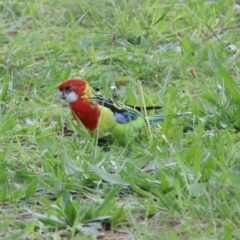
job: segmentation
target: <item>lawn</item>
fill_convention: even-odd
[[[150,239],[240,239],[240,182],[240,92],[239,88],[240,46],[239,2],[231,0],[208,1],[192,0],[179,1],[155,0],[112,1],[70,0],[66,1],[48,0],[2,0],[0,4],[0,181],[0,239],[101,239],[105,240]],[[165,115],[165,121],[151,126],[151,131],[144,129],[137,140],[132,142],[130,150],[113,143],[107,152],[96,146],[96,142],[73,118],[66,103],[58,98],[58,84],[70,77],[80,77],[109,97],[113,96],[110,85],[117,85],[121,101],[136,105],[162,105],[164,110],[147,112],[149,115],[160,114]],[[177,113],[191,111],[189,116],[174,118]]]

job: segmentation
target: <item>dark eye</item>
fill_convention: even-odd
[[[63,89],[68,92],[69,91],[72,89],[72,86],[70,85],[67,86]]]

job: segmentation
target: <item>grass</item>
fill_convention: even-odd
[[[230,0],[210,1],[189,0],[183,1],[84,1],[78,0],[60,1],[52,0],[28,1],[6,0],[0,3],[1,14],[0,19],[0,113],[0,239],[216,239],[239,239],[240,198],[239,187],[240,96],[239,91],[239,3]],[[166,117],[166,121],[152,127],[153,138],[149,138],[143,133],[140,140],[133,143],[130,155],[126,155],[124,148],[113,144],[107,153],[97,147],[85,130],[74,122],[66,104],[57,98],[57,84],[71,76],[88,80],[93,87],[99,87],[104,94],[111,96],[110,85],[114,83],[123,94],[122,100],[132,104],[140,104],[138,80],[142,85],[144,102],[148,105],[154,104],[165,106],[162,112]],[[173,119],[173,114],[186,111],[193,112],[189,117]]]

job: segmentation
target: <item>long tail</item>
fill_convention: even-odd
[[[148,120],[150,124],[152,123],[161,122],[159,121],[164,121],[165,117],[160,115],[156,115],[158,116],[148,116],[147,120]],[[186,112],[184,113],[180,113],[175,116],[175,117],[179,117],[191,114],[191,112]]]

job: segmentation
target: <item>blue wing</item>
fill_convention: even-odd
[[[95,94],[91,99],[101,105],[105,107],[110,109],[112,111],[117,122],[122,124],[127,123],[133,120],[136,120],[139,116],[139,114],[137,112],[131,111],[131,108],[135,108],[131,106],[125,106],[125,105],[106,97],[103,95],[99,93],[97,94]]]
[[[137,113],[129,111],[123,111],[119,112],[121,111],[116,112],[118,111],[114,112],[115,119],[116,119],[118,123],[123,123],[121,124],[127,123],[133,120],[135,120],[140,116]]]
[[[135,120],[140,116],[137,112],[129,110],[129,108],[131,108],[137,110],[141,110],[141,108],[139,107],[127,105],[125,107],[124,104],[118,104],[120,103],[104,96],[103,94],[97,93],[91,98],[95,103],[95,101],[99,104],[110,109],[112,111],[117,122],[121,124],[127,123],[133,120]],[[147,119],[150,124],[157,122],[164,121],[164,116],[159,115],[157,116],[148,116]],[[147,110],[159,109],[163,107],[159,106],[147,106],[146,109]],[[190,112],[185,112],[187,113],[180,113],[175,116],[177,117],[184,116],[190,114]]]

